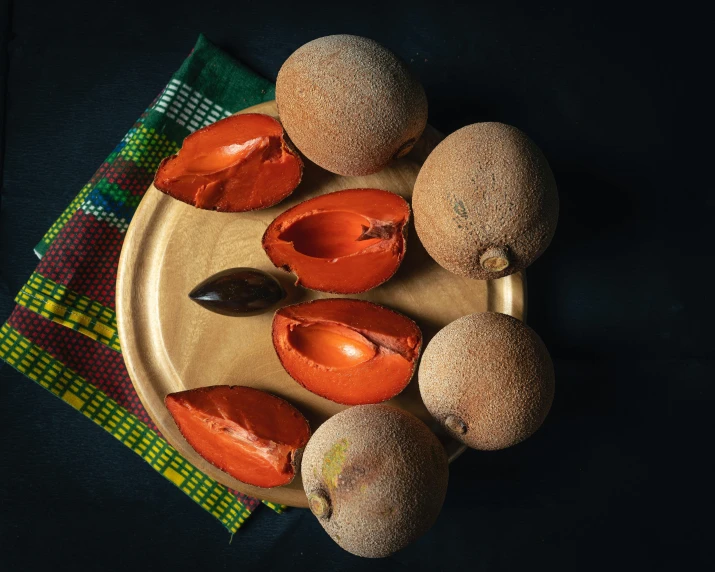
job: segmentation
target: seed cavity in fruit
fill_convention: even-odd
[[[368,248],[391,238],[395,230],[391,222],[373,221],[361,215],[344,211],[316,211],[308,214],[294,221],[290,221],[285,224],[285,229],[279,236],[280,240],[291,243],[295,251],[313,258],[333,259],[347,257],[364,251]]]
[[[384,282],[394,274],[404,257],[406,229],[410,212],[406,201],[396,194],[376,189],[352,189],[327,194],[306,201],[281,214],[269,226],[263,238],[263,248],[275,266],[289,270],[298,277],[298,283],[308,288],[335,293],[357,293],[366,291]]]
[[[308,390],[339,403],[348,404],[375,403],[389,399],[404,389],[411,377],[421,348],[421,334],[416,324],[404,316],[386,308],[362,300],[340,299],[324,299],[283,307],[276,312],[273,323],[273,343],[282,365],[291,376]]]
[[[296,324],[289,328],[288,340],[295,350],[305,358],[320,366],[336,369],[354,367],[371,359],[377,354],[378,348],[356,330],[340,325],[326,322],[322,323]]]

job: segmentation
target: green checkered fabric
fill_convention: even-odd
[[[115,276],[124,235],[134,213],[161,160],[177,151],[188,134],[242,109],[274,98],[274,87],[200,36],[191,54],[165,87],[36,246],[35,251],[42,261],[16,297],[17,305],[7,322],[0,329],[0,358],[102,427],[221,522],[233,534],[261,501],[228,489],[190,464],[158,433],[133,388],[122,359],[114,308]],[[279,514],[285,507],[267,502],[263,503]]]

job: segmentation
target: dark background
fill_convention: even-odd
[[[424,538],[387,560],[369,561],[350,556],[332,543],[309,512],[295,509],[281,516],[259,509],[232,540],[216,521],[106,433],[6,365],[0,371],[0,569],[33,570],[50,565],[81,570],[116,569],[377,570],[602,570],[703,569],[706,565],[705,540],[712,533],[711,474],[713,403],[712,273],[715,213],[712,174],[712,50],[707,15],[678,2],[668,7],[569,3],[556,8],[527,1],[461,6],[449,2],[304,5],[298,2],[58,1],[0,1],[2,136],[2,209],[0,215],[0,321],[9,315],[13,297],[38,263],[31,249],[178,67],[201,32],[256,71],[273,80],[284,58],[307,40],[333,33],[353,33],[375,38],[405,59],[424,83],[430,102],[430,122],[445,133],[475,121],[498,120],[521,127],[542,147],[554,170],[560,190],[561,216],[553,245],[529,270],[529,322],[550,347],[557,371],[556,400],[544,427],[529,441],[499,453],[468,452],[453,465],[447,502],[437,524]]]

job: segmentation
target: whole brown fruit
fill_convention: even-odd
[[[427,122],[427,101],[423,88],[404,63],[391,52],[373,40],[353,35],[334,35],[316,39],[302,46],[289,57],[280,69],[276,84],[276,100],[281,121],[292,142],[307,158],[327,170],[337,174],[352,176],[372,174],[384,168],[391,160],[408,153],[421,134]]]
[[[545,251],[555,232],[559,209],[558,193],[552,172],[542,152],[524,133],[514,127],[500,123],[478,123],[463,128],[450,135],[432,151],[420,171],[415,184],[412,200],[416,231],[422,243],[433,259],[446,269],[456,274],[482,280],[499,278],[525,269]]]
[[[433,417],[445,427],[453,437],[470,447],[483,450],[494,450],[508,447],[523,441],[539,428],[548,414],[554,395],[554,368],[547,349],[537,334],[517,319],[505,314],[486,312],[465,316],[447,325],[434,336],[424,351],[418,375],[420,393],[425,405]]]
[[[307,445],[302,460],[302,479],[311,509],[330,536],[344,549],[358,556],[375,558],[387,556],[404,547],[427,531],[435,521],[440,511],[445,497],[448,479],[448,462],[443,446],[425,424],[404,410],[382,404],[355,406],[336,414],[320,426]]]

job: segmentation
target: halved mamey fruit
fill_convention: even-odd
[[[276,312],[273,323],[273,343],[282,365],[295,380],[310,391],[335,402],[349,405],[378,403],[394,397],[407,386],[413,374],[420,351],[422,338],[420,330],[412,320],[387,308],[363,300],[341,299],[323,299],[284,307]]]
[[[228,117],[201,129],[186,137],[178,154],[164,159],[160,165],[155,177],[154,184],[157,189],[179,200],[202,209],[230,212],[242,212],[270,207],[287,197],[298,185],[302,176],[302,161],[287,143],[282,126],[276,119],[264,114],[242,114]]]
[[[296,474],[302,452],[310,436],[310,429],[307,421],[299,411],[285,400],[263,391],[248,387],[232,386],[214,386],[194,389],[166,395],[165,404],[185,439],[204,459],[243,483],[265,488],[280,486],[290,483]]]
[[[297,276],[297,284],[316,290],[343,294],[364,292],[386,281],[396,272],[405,255],[407,226],[411,210],[403,197],[387,191],[374,189],[350,189],[334,192],[305,201],[278,216],[269,226],[263,237],[263,247],[273,264],[292,272]]]

